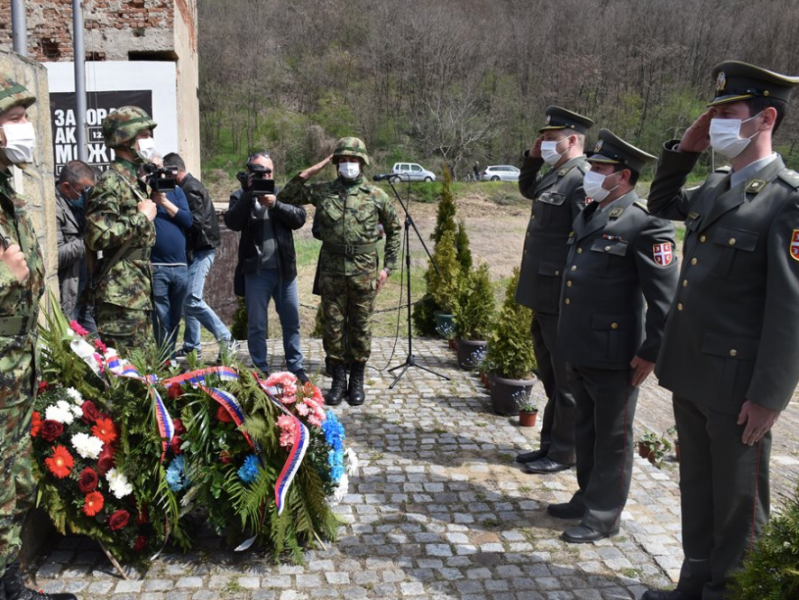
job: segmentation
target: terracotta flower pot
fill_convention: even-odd
[[[522,427],[535,427],[537,418],[538,410],[529,412],[525,411],[519,411],[519,425]]]
[[[653,460],[654,451],[646,444],[643,442],[638,442],[638,452],[640,457],[647,459],[651,461]]]
[[[449,349],[450,349],[457,352],[458,348],[458,341],[452,338],[447,340]]]
[[[495,413],[507,416],[518,414],[520,404],[528,399],[533,387],[537,380],[536,379],[524,380],[506,379],[498,376],[494,376],[491,382],[490,394],[492,407]]]
[[[484,341],[479,341],[460,339],[456,341],[457,347],[457,353],[458,363],[461,368],[465,370],[471,370],[478,366],[477,354],[484,353],[487,343]]]
[[[680,458],[681,454],[680,449],[680,445],[679,440],[675,440],[675,444],[674,444],[676,460],[678,462],[680,462]]]

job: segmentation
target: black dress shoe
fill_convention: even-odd
[[[521,453],[516,456],[515,461],[522,464],[537,461],[541,459],[546,457],[547,453],[547,449],[541,449],[525,453]]]
[[[662,591],[650,590],[644,593],[641,600],[701,600],[700,596],[687,595],[675,589],[676,590]]]
[[[577,506],[571,503],[561,503],[559,504],[551,504],[547,506],[547,511],[550,516],[562,519],[581,519],[585,513],[585,509]]]
[[[526,473],[541,474],[548,474],[560,472],[572,468],[574,465],[565,464],[554,461],[547,457],[543,458],[533,462],[525,464],[524,469]]]
[[[606,533],[598,531],[583,525],[579,525],[565,531],[560,538],[569,543],[588,543],[597,541],[618,534],[618,529],[612,532]]]

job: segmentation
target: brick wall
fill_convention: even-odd
[[[93,0],[84,4],[83,13],[85,29],[85,45],[88,58],[99,60],[127,60],[130,52],[174,52],[174,22],[176,10],[186,13],[186,0]],[[73,57],[72,42],[72,0],[37,0],[33,2],[25,2],[28,33],[28,52],[30,57],[39,61],[71,61]],[[12,41],[10,0],[0,0],[0,48],[11,48]]]

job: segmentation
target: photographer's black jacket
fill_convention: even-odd
[[[246,191],[239,189],[230,196],[228,211],[224,214],[224,222],[230,230],[242,232],[239,247],[239,266],[244,274],[257,273],[260,260],[259,249],[263,241],[265,221],[255,217],[253,207],[253,197]],[[306,220],[306,212],[304,208],[276,201],[269,211],[269,219],[272,223],[278,250],[278,267],[281,278],[287,282],[293,279],[297,276],[296,259],[292,231],[301,228]]]
[[[202,250],[218,248],[220,242],[220,235],[218,221],[213,203],[207,191],[200,181],[195,178],[188,172],[181,181],[180,186],[187,198],[192,217],[192,227],[187,236],[187,250],[191,253]]]

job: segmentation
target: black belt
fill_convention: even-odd
[[[30,332],[30,331],[35,324],[35,319],[26,317],[0,317],[0,337],[9,337],[25,335]]]
[[[336,244],[324,241],[322,249],[331,253],[350,257],[356,255],[374,253],[377,249],[377,243],[357,244]]]

